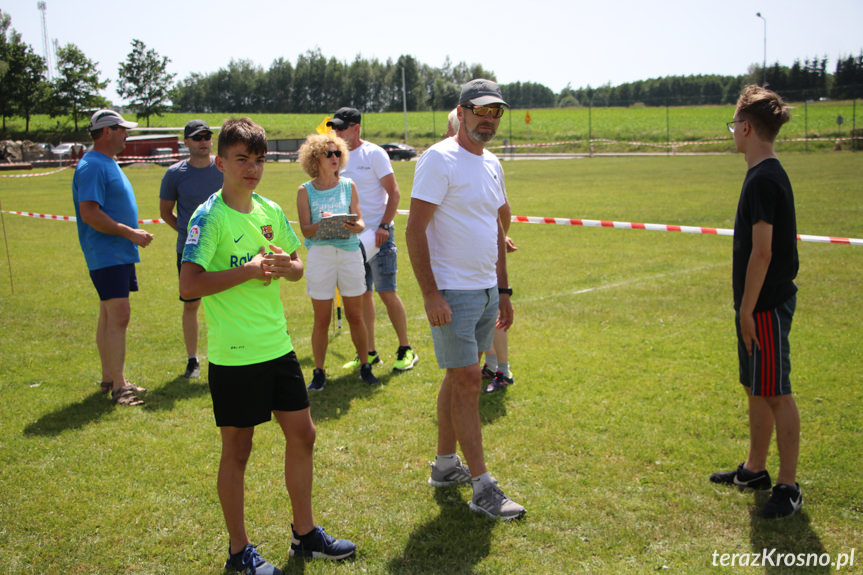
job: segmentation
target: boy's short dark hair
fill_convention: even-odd
[[[740,118],[749,121],[753,126],[757,134],[768,141],[773,142],[778,134],[781,126],[791,119],[790,109],[776,92],[757,85],[749,85],[743,91],[737,102],[737,112]]]
[[[225,120],[220,131],[218,139],[218,154],[225,158],[230,147],[236,144],[243,144],[251,154],[260,155],[266,154],[267,150],[267,144],[266,133],[263,127],[257,124],[248,117],[238,119],[232,118]]]

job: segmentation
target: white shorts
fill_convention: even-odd
[[[363,295],[366,291],[365,271],[362,253],[360,249],[349,251],[329,245],[312,245],[308,251],[305,271],[306,283],[306,292],[314,300],[327,300],[334,299],[337,286],[342,297],[355,297]]]

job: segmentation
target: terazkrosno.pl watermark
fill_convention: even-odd
[[[834,567],[837,572],[846,567],[853,567],[855,563],[855,557],[856,547],[848,552],[841,552],[836,554],[835,558],[830,553],[791,553],[781,552],[775,549],[764,548],[760,553],[755,552],[743,553],[722,553],[714,551],[712,557],[712,565],[716,567],[825,567]]]

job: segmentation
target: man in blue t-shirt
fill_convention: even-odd
[[[216,167],[212,154],[212,131],[206,122],[196,119],[188,122],[184,129],[184,140],[191,157],[169,166],[162,180],[159,197],[161,218],[178,233],[176,264],[179,273],[189,220],[198,206],[206,201],[209,196],[221,189],[223,182],[223,173]],[[188,357],[184,377],[195,378],[200,376],[200,364],[197,354],[199,329],[198,312],[201,302],[200,298],[188,300],[179,297],[183,303],[182,324],[186,349]]]
[[[88,129],[94,142],[93,149],[79,161],[73,179],[73,195],[79,240],[91,277],[100,299],[100,310],[97,331],[97,342],[102,368],[102,391],[111,390],[113,400],[119,405],[140,405],[144,403],[136,394],[145,390],[126,381],[124,373],[126,332],[130,315],[129,292],[138,290],[135,263],[139,262],[138,247],[147,247],[154,236],[138,227],[138,212],[135,196],[130,182],[113,158],[124,149],[128,129],[137,127],[137,123],[125,121],[116,111],[104,109],[93,114]]]

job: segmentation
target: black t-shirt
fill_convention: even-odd
[[[755,309],[761,311],[776,308],[797,292],[797,287],[793,282],[799,267],[795,208],[791,183],[785,171],[777,159],[769,158],[748,170],[742,188],[735,220],[733,246],[733,280],[734,308],[739,310],[743,295],[747,268],[752,248],[752,226],[761,220],[772,225],[772,258]]]

